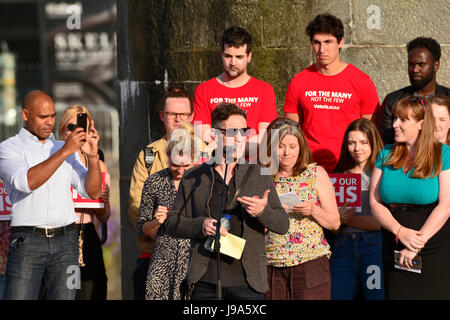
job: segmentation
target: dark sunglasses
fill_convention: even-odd
[[[78,127],[77,124],[71,123],[69,124],[68,124],[67,128],[69,131],[73,131]]]
[[[252,128],[248,127],[244,128],[232,128],[228,129],[218,128],[214,128],[212,129],[218,130],[224,135],[228,137],[235,137],[239,132],[241,136],[245,136],[249,135],[252,130]]]

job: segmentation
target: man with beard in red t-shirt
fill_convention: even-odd
[[[208,143],[212,142],[211,133],[211,113],[220,102],[235,104],[246,112],[247,122],[249,128],[253,129],[257,133],[264,130],[277,116],[275,96],[273,87],[266,82],[262,81],[250,76],[247,72],[247,67],[252,58],[252,39],[250,34],[244,29],[240,27],[230,27],[223,33],[221,44],[221,58],[223,66],[223,72],[218,76],[198,85],[194,94],[194,124],[197,128],[201,128],[203,140]]]
[[[376,88],[369,76],[364,73],[354,66],[340,60],[340,50],[344,44],[344,28],[341,20],[329,14],[320,14],[305,29],[310,38],[316,62],[293,77],[287,89],[284,107],[285,117],[299,122],[312,153],[315,161],[330,173],[334,170],[339,158],[341,145],[345,131],[349,123],[356,119],[364,117],[371,119],[379,104]]]

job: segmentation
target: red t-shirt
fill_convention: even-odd
[[[329,76],[317,72],[313,64],[294,76],[289,85],[287,90],[284,107],[284,113],[298,113],[303,122],[302,128],[309,146],[313,155],[314,161],[321,165],[329,172],[333,171],[338,161],[342,142],[345,131],[350,122],[367,114],[373,114],[379,105],[379,101],[376,89],[370,77],[349,63],[346,68],[337,75]]]
[[[235,104],[246,112],[247,122],[247,126],[258,131],[258,124],[261,122],[272,122],[277,116],[275,95],[273,87],[266,82],[251,77],[249,81],[244,85],[237,88],[230,88],[223,85],[215,78],[209,80],[198,85],[195,91],[193,104],[194,108],[194,123],[200,121],[204,124],[211,125],[211,113],[216,107],[218,103],[223,102]]]

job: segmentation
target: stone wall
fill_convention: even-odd
[[[221,73],[220,52],[220,39],[224,30],[231,25],[239,25],[249,30],[254,40],[253,58],[249,68],[250,74],[269,83],[275,88],[278,112],[281,117],[286,87],[293,76],[314,61],[309,40],[304,31],[307,24],[319,13],[328,12],[340,18],[345,26],[345,45],[341,53],[342,60],[353,64],[368,74],[376,85],[381,102],[387,93],[408,85],[406,43],[417,36],[431,36],[441,43],[442,50],[441,65],[438,75],[438,83],[450,86],[449,72],[450,68],[450,1],[443,0],[268,0],[117,0],[118,31],[118,74],[121,103],[120,155],[121,171],[122,272],[123,299],[132,299],[131,273],[134,269],[137,255],[134,230],[128,219],[127,211],[129,179],[134,162],[138,153],[148,142],[159,138],[162,134],[162,126],[155,108],[161,96],[165,83],[183,83],[190,92],[200,83]]]
[[[280,114],[287,86],[292,76],[313,62],[310,42],[304,31],[308,23],[319,13],[329,12],[339,17],[345,24],[345,45],[341,54],[344,61],[352,63],[369,75],[377,87],[380,100],[389,92],[408,84],[405,43],[418,36],[431,36],[441,43],[443,51],[438,81],[450,86],[450,78],[445,76],[449,72],[450,50],[450,2],[446,0],[381,1],[374,0],[292,1],[254,0],[228,1],[165,1],[165,7],[159,7],[160,12],[154,11],[154,15],[163,15],[166,19],[163,32],[154,23],[152,33],[156,33],[153,39],[161,39],[158,43],[154,42],[146,48],[158,47],[162,44],[167,46],[165,59],[169,82],[185,82],[189,88],[220,73],[219,43],[223,30],[232,25],[239,25],[247,28],[254,38],[254,56],[249,70],[250,74],[268,82],[275,88],[277,103]]]

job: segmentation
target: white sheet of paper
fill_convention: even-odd
[[[293,208],[292,207],[303,202],[297,194],[296,192],[286,192],[288,193],[278,194],[281,204],[284,205],[288,206],[289,209],[287,211],[288,213],[294,211],[289,208]]]

